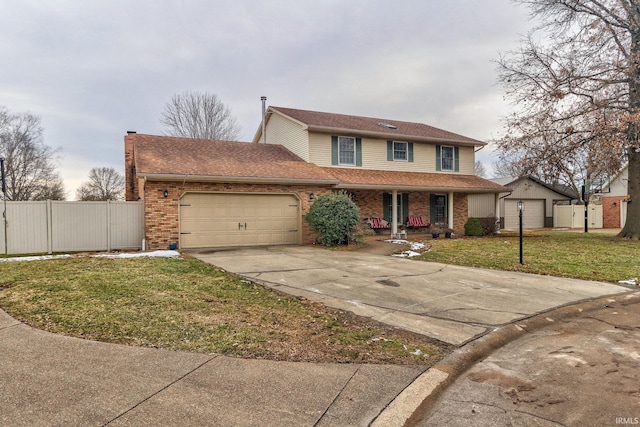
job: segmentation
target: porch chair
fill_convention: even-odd
[[[382,218],[373,218],[373,217],[367,219],[367,223],[371,229],[375,231],[387,229],[391,228],[390,224]]]
[[[413,229],[423,228],[427,228],[431,226],[431,222],[427,222],[420,216],[409,216],[407,219],[407,227]]]

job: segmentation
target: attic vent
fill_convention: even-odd
[[[395,125],[383,122],[379,122],[378,125],[382,127],[384,127],[390,129],[397,129],[397,125],[396,127]]]

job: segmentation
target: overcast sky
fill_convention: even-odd
[[[501,52],[517,47],[520,36],[530,28],[526,9],[507,0],[269,0],[147,0],[0,0],[0,103],[13,112],[31,112],[42,117],[45,144],[62,149],[59,164],[69,200],[74,199],[76,187],[87,178],[91,167],[108,166],[124,171],[123,137],[128,129],[150,134],[163,134],[159,119],[164,106],[174,94],[189,90],[215,93],[230,107],[242,126],[243,140],[250,141],[260,123],[262,94],[268,97],[267,105],[421,122],[484,141],[502,135],[501,117],[510,111],[497,82],[494,62]],[[487,146],[476,157],[488,167],[494,160]]]

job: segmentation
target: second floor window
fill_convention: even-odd
[[[338,137],[339,155],[339,165],[354,165],[357,163],[355,161],[356,157],[355,148],[356,150],[355,138],[351,137],[343,137]]]
[[[448,146],[441,146],[441,169],[443,170],[454,171],[454,147]]]
[[[393,144],[393,160],[407,161],[408,159],[408,148],[407,150],[408,145],[407,142],[400,142],[394,141]]]

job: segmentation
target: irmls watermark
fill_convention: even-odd
[[[639,425],[640,423],[640,417],[616,417],[615,420],[616,425]]]

